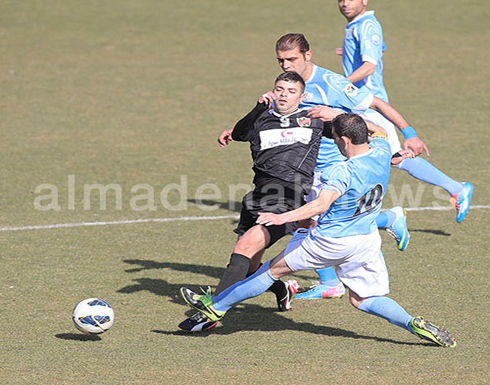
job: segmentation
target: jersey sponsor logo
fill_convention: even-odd
[[[299,117],[301,118],[297,118],[297,124],[301,127],[310,127],[311,125],[311,119],[306,117]]]
[[[344,92],[346,95],[354,97],[357,96],[358,92],[358,91],[357,87],[352,84],[347,84],[345,88],[344,87]]]
[[[264,150],[280,146],[287,145],[291,145],[296,143],[300,143],[307,144],[311,141],[312,135],[312,130],[308,128],[304,127],[296,127],[292,129],[273,129],[260,132],[261,150]]]

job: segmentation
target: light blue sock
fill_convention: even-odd
[[[394,222],[396,218],[396,214],[388,210],[386,211],[380,212],[376,218],[376,223],[378,228],[386,228],[391,226]]]
[[[328,268],[316,270],[316,272],[319,276],[320,280],[320,283],[331,287],[337,286],[340,282],[337,276],[333,267]]]
[[[411,175],[417,179],[430,184],[436,185],[446,190],[451,195],[460,193],[462,190],[462,185],[461,183],[450,178],[426,160],[420,157],[406,159],[396,166],[398,168],[408,172]]]
[[[244,280],[234,284],[219,294],[215,298],[213,295],[213,309],[220,311],[227,311],[237,303],[250,298],[255,297],[263,293],[276,281],[270,273],[269,267],[271,262],[270,260],[262,265],[255,273]]]
[[[405,329],[413,334],[412,330],[410,327],[410,322],[413,317],[408,314],[403,307],[400,306],[397,302],[390,298],[382,296],[376,297],[369,297],[362,302],[358,308],[365,312],[385,319],[389,322],[400,327]]]

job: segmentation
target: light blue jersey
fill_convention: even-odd
[[[343,76],[324,68],[313,65],[313,70],[310,78],[306,81],[305,96],[305,100],[300,104],[300,108],[311,108],[318,105],[325,105],[333,108],[340,109],[346,112],[362,113],[368,109],[372,102],[373,96],[371,92],[367,90],[361,90],[356,87]],[[339,151],[333,140],[323,137],[322,138],[315,171],[322,171],[336,163],[346,159]]]
[[[369,234],[377,230],[376,219],[381,209],[382,199],[385,194],[390,174],[391,151],[389,143],[383,136],[379,135],[369,143],[371,148],[368,152],[339,163],[324,172],[321,178],[322,188],[338,192],[340,196],[325,213],[320,216],[317,225],[311,231],[312,240],[318,237],[342,237],[365,234]]]
[[[369,11],[347,24],[345,31],[345,35],[342,54],[344,72],[345,76],[349,76],[363,64],[363,62],[368,62],[376,65],[375,72],[371,75],[354,84],[360,89],[365,88],[384,101],[388,102],[388,96],[383,83],[383,68],[382,55],[386,47],[383,41],[382,27],[374,15],[374,11]]]

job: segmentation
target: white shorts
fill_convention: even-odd
[[[333,266],[339,279],[350,289],[364,298],[389,294],[389,276],[381,249],[381,239],[377,231],[366,235],[358,235],[340,238],[324,237],[313,237],[309,236],[310,231],[303,229],[298,229],[285,249],[285,261],[292,271],[321,269]]]
[[[388,120],[384,116],[379,113],[375,111],[370,111],[359,115],[366,120],[383,128],[387,131],[388,140],[390,144],[392,154],[394,154],[402,149],[398,135],[396,127]]]

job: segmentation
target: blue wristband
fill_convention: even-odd
[[[409,139],[417,137],[416,131],[410,126],[407,127],[402,129],[401,130],[401,131],[405,139]]]

